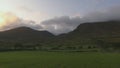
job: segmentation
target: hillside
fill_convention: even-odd
[[[88,23],[84,23],[78,26],[77,29],[76,29],[73,31],[69,33],[65,36],[65,38],[74,39],[74,40],[79,39],[80,40],[81,39],[85,39],[85,40],[87,39],[85,38],[94,40],[98,39],[102,39],[103,41],[112,42],[118,42],[116,43],[120,42],[120,21],[107,21],[105,22],[100,22]]]
[[[104,48],[120,48],[119,46],[120,44],[120,21],[105,21],[107,22],[102,22],[86,23],[80,24],[75,30],[69,33],[60,35],[55,39],[51,45],[58,45],[62,47],[67,46],[67,47],[69,46],[70,48],[74,48],[74,47],[78,49],[81,48],[100,48],[98,47]],[[106,50],[108,49],[104,49]]]
[[[0,33],[0,40],[4,40],[13,41],[21,41],[19,42],[24,41],[30,41],[28,42],[35,41],[40,41],[47,40],[52,37],[53,37],[55,36],[47,31],[39,31],[32,29],[28,27],[19,27],[14,29],[13,29],[1,32]]]
[[[0,44],[2,48],[7,49],[6,47],[10,48],[11,51],[11,48],[20,49],[35,49],[36,47],[40,49],[41,50],[67,50],[84,51],[91,51],[108,50],[109,52],[109,48],[110,49],[115,51],[120,49],[120,21],[105,21],[107,22],[102,22],[86,23],[80,24],[75,30],[71,32],[66,34],[62,34],[58,36],[54,36],[54,35],[46,31],[39,31],[26,27],[21,27],[13,29],[6,31],[0,32]],[[19,42],[19,44],[16,44],[16,42]]]
[[[70,33],[69,34],[71,35],[85,37],[109,37],[107,36],[112,37],[116,37],[120,36],[120,21],[105,21],[107,22],[102,22],[88,23],[84,23],[78,26],[77,29]]]

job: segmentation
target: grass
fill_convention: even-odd
[[[73,52],[48,52],[32,51],[19,51],[17,52],[1,52],[0,55],[0,68],[120,68],[120,54],[118,53],[89,53]]]

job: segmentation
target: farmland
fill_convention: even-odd
[[[14,51],[12,52],[0,52],[0,68],[119,68],[120,66],[120,54],[118,53],[108,53],[92,52],[87,53],[89,52],[50,52],[34,51]]]

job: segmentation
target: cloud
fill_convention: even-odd
[[[111,9],[105,9],[98,11],[91,12],[85,15],[84,16],[82,20],[84,20],[84,22],[93,22],[102,21],[115,20],[120,20],[120,6],[115,6],[113,7],[109,8]]]
[[[2,31],[12,29],[18,27],[24,26],[31,27],[31,28],[39,30],[43,28],[41,26],[36,24],[34,21],[21,19],[12,13],[8,12],[0,12],[0,17],[4,19],[4,21],[0,23],[0,31]]]
[[[46,19],[47,18],[49,18],[48,14],[44,12],[30,8],[23,6],[19,6],[18,8],[17,6],[13,12],[15,12],[19,17],[29,20],[33,20],[37,22],[40,22]]]
[[[39,23],[37,23],[31,20],[27,20],[21,19],[15,15],[9,12],[7,13],[3,13],[3,16],[5,16],[6,21],[0,30],[6,30],[17,27],[24,26],[30,27],[34,29],[41,30],[46,30],[54,34],[59,35],[57,34],[67,33],[74,30],[79,24],[87,22],[94,22],[103,21],[116,20],[120,20],[120,6],[113,6],[115,7],[111,7],[111,8],[98,11],[90,12],[83,16],[82,14],[83,17],[79,17],[78,15],[76,16],[65,16],[57,17],[43,21]],[[80,13],[79,14],[80,16]]]
[[[61,16],[63,17],[58,17],[51,19],[41,22],[41,24],[45,30],[47,30],[55,34],[57,34],[66,33],[71,31],[75,29],[81,22],[80,18],[78,17],[73,17],[65,16]]]
[[[56,17],[52,19],[46,20],[40,23],[36,23],[35,21],[29,20],[25,20],[18,17],[12,13],[8,12],[4,13],[2,13],[2,16],[4,16],[5,22],[4,21],[1,27],[0,25],[0,30],[3,31],[11,29],[18,27],[24,26],[34,28],[32,29],[41,30],[46,30],[52,33],[58,35],[56,34],[67,33],[75,29],[81,22],[80,18],[78,16],[74,17],[64,16],[60,17]]]
[[[103,2],[107,0],[90,0],[93,2],[97,4]]]
[[[89,22],[98,22],[103,21],[116,20],[120,20],[120,6],[113,6],[115,7],[111,7],[111,8],[98,11],[90,12],[82,17],[76,16],[77,17],[64,16],[51,19],[41,22],[42,25],[44,29],[49,31],[55,34],[67,33],[75,29],[79,24]]]
[[[21,12],[21,10],[25,12],[33,12],[33,10],[27,7],[21,6],[20,7],[16,7],[16,10],[20,10]]]

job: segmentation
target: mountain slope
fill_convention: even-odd
[[[6,40],[13,41],[11,40],[16,41],[42,41],[48,39],[52,37],[54,37],[54,35],[46,31],[39,31],[26,27],[19,27],[14,29],[13,29],[1,32],[0,33],[0,40]]]
[[[116,51],[116,50],[120,49],[120,21],[108,21],[106,22],[100,22],[88,23],[84,23],[80,25],[73,31],[67,34],[63,34],[58,36],[55,36],[50,33],[46,31],[40,31],[34,30],[30,28],[26,27],[21,27],[17,28],[2,32],[0,32],[0,45],[4,45],[2,46],[5,47],[5,48],[10,46],[10,43],[12,48],[17,44],[16,43],[22,42],[23,50],[24,48],[24,47],[28,49],[32,46],[32,47],[34,50],[33,46],[38,45],[39,43],[40,49],[47,50],[68,50],[85,51],[95,51],[104,50],[102,49],[107,50],[111,49]],[[13,41],[12,43],[9,41]],[[29,46],[28,48],[25,46]],[[1,41],[2,40],[4,41]],[[116,49],[117,48],[119,49]]]
[[[115,43],[118,42],[116,43],[120,42],[120,21],[105,21],[107,22],[102,22],[86,23],[80,24],[75,30],[67,34],[63,34],[58,36],[56,41],[55,39],[54,41],[56,42],[53,44],[58,44],[59,42],[59,45],[64,45],[73,46],[88,45],[96,45],[96,41],[98,40],[102,40],[102,41],[110,43],[115,42]]]
[[[84,23],[78,26],[77,29],[72,32],[71,32],[67,35],[71,35],[74,36],[72,35],[79,37],[108,37],[106,36],[111,37],[116,37],[114,36],[118,37],[119,36],[120,38],[120,21],[109,21],[105,22],[101,22],[89,23]]]

